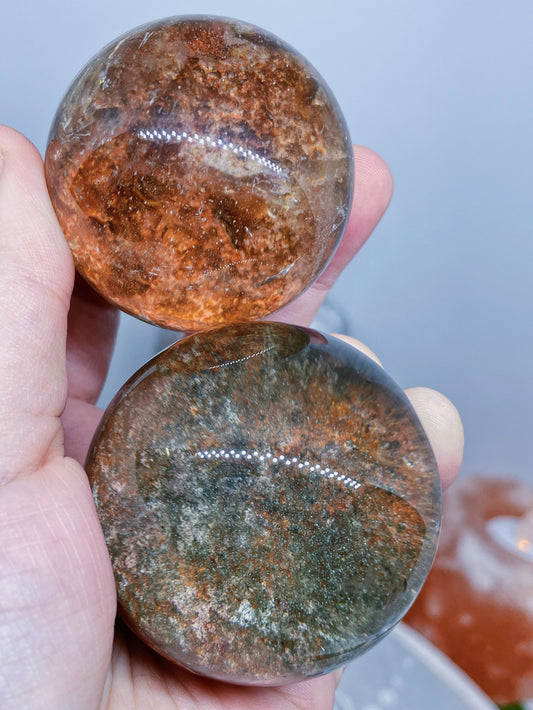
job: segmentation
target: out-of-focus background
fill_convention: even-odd
[[[343,329],[367,343],[378,353],[387,369],[403,386],[426,385],[441,390],[455,402],[464,420],[466,439],[464,471],[514,475],[533,481],[533,451],[531,440],[533,389],[532,355],[533,255],[531,212],[533,185],[533,53],[532,48],[533,4],[528,0],[429,3],[422,0],[343,0],[252,3],[239,0],[220,2],[169,0],[92,0],[86,3],[29,0],[3,4],[0,14],[0,121],[20,129],[44,152],[48,130],[57,104],[79,68],[109,40],[137,25],[164,16],[195,13],[221,14],[251,21],[281,36],[312,61],[331,86],[345,112],[353,140],[372,147],[388,161],[395,178],[395,196],[388,213],[374,235],[334,288],[321,324]],[[124,317],[116,355],[102,402],[159,346],[158,330]]]

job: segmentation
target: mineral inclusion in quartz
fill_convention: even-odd
[[[292,325],[261,322],[229,325],[190,335],[151,360],[123,387],[104,416],[88,457],[87,468],[115,573],[121,615],[130,627],[157,652],[197,673],[242,684],[280,684],[331,671],[372,646],[398,622],[416,596],[430,568],[436,545],[440,511],[440,489],[435,461],[422,427],[404,394],[376,363],[338,339]]]
[[[179,330],[191,330],[227,322],[258,319],[277,310],[299,295],[321,272],[341,238],[349,211],[352,188],[352,149],[344,119],[328,86],[303,57],[269,33],[234,19],[199,17],[173,18],[137,29],[106,46],[80,73],[68,91],[56,115],[44,164],[51,199],[79,270],[95,289],[120,308],[152,323]]]

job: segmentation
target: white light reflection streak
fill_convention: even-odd
[[[303,461],[297,457],[284,456],[284,454],[274,455],[269,452],[262,454],[256,450],[249,452],[245,450],[240,450],[210,449],[196,452],[195,456],[201,459],[249,460],[256,460],[262,462],[266,460],[272,463],[279,463],[288,467],[295,467],[303,471],[314,472],[326,478],[342,483],[347,486],[356,489],[360,487],[361,483],[347,476],[329,468],[323,468],[319,465],[313,465],[307,460]]]
[[[226,367],[246,361],[255,357],[257,357],[275,348],[274,345],[246,356],[236,359],[228,361],[223,362],[219,364],[208,367],[207,369],[212,370],[217,370],[220,368]]]
[[[196,133],[191,134],[185,131],[180,132],[175,130],[168,131],[164,129],[158,130],[153,129],[151,130],[145,128],[138,131],[138,135],[141,139],[146,140],[169,143],[181,143],[183,142],[205,146],[215,149],[233,152],[238,157],[256,162],[274,172],[279,174],[283,172],[282,168],[274,162],[265,157],[242,146],[236,145],[232,142],[227,142],[220,139],[214,139],[209,136],[201,136]]]

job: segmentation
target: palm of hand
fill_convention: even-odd
[[[256,708],[316,710],[332,706],[336,676],[328,676],[281,688],[239,688],[197,677],[159,658],[118,623],[115,635],[115,593],[112,571],[86,477],[81,464],[101,413],[94,404],[104,380],[113,346],[117,314],[80,282],[71,297],[74,272],[70,254],[61,234],[47,196],[39,155],[19,134],[0,127],[0,147],[4,165],[0,177],[0,251],[2,255],[0,318],[3,341],[0,363],[0,527],[0,705],[6,710],[43,708],[173,709],[232,710]],[[317,285],[287,309],[287,318],[296,322],[309,322],[333,280],[374,228],[390,198],[390,177],[380,160],[368,151],[361,150],[358,189],[365,194],[359,214],[352,217],[350,228],[336,258]]]

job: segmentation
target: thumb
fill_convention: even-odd
[[[48,199],[40,154],[24,137],[12,129],[0,126],[0,332],[2,341],[0,351],[0,441],[0,483],[8,482],[19,473],[44,463],[51,454],[62,453],[62,437],[59,417],[65,405],[67,388],[65,356],[67,317],[74,272],[71,256]]]
[[[85,473],[72,459],[63,458],[63,440],[60,418],[67,397],[66,350],[67,313],[73,280],[73,263],[47,196],[40,156],[33,146],[15,131],[0,126],[0,448],[0,706],[8,710],[23,708],[97,708],[109,664],[115,609],[115,592],[110,564]]]

